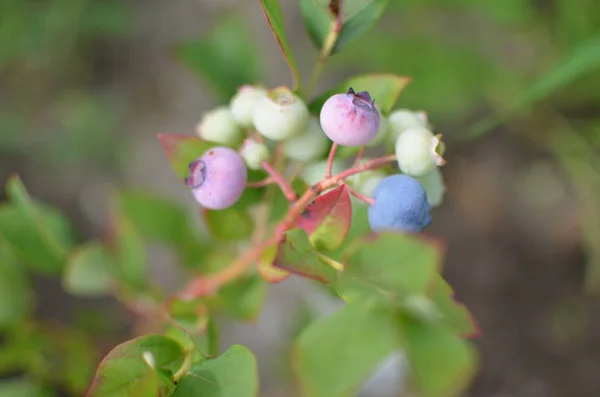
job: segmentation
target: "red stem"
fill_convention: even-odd
[[[356,167],[359,166],[362,159],[364,155],[366,148],[365,146],[362,146],[357,153],[357,154],[354,160],[353,165],[352,167]]]
[[[333,163],[338,146],[338,144],[334,142],[330,150],[327,162],[326,170],[325,174],[325,178],[330,178],[332,173],[332,169]]]
[[[259,181],[249,182],[246,185],[247,188],[258,188],[267,186],[275,182],[272,177],[268,177],[264,179]]]
[[[375,203],[375,199],[373,198],[362,194],[349,187],[348,187],[350,194],[351,194],[360,200],[368,204],[368,205],[372,205]]]
[[[297,196],[295,192],[290,183],[286,181],[284,176],[277,171],[269,164],[265,160],[260,164],[270,176],[273,181],[278,184],[285,196],[288,201],[292,202],[296,200]]]

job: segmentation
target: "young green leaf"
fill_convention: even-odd
[[[71,254],[63,274],[62,283],[65,290],[71,294],[80,295],[96,296],[109,294],[117,274],[117,265],[114,258],[110,254],[102,243],[96,242],[89,242],[74,250]]]
[[[336,271],[322,259],[320,255],[311,244],[308,235],[303,229],[295,228],[286,232],[285,240],[280,244],[277,256],[274,263],[274,266],[281,269],[326,283],[331,282],[335,277]]]
[[[224,305],[225,309],[230,313],[245,320],[253,321],[257,319],[260,314],[267,295],[267,290],[268,284],[257,274],[253,274],[239,279],[223,286],[220,290],[217,299],[220,303]]]
[[[209,149],[215,145],[206,142],[195,136],[182,134],[159,134],[158,138],[166,155],[170,165],[179,179],[183,181],[189,174],[189,166],[196,158],[200,157]]]
[[[454,292],[449,284],[438,274],[432,289],[428,294],[437,307],[441,318],[441,322],[453,330],[459,335],[463,337],[477,337],[481,334],[478,323],[465,305],[457,301],[454,297]]]
[[[318,114],[326,100],[333,95],[338,93],[347,92],[350,86],[357,92],[362,91],[368,91],[370,95],[375,101],[384,115],[388,114],[395,104],[399,96],[411,79],[407,77],[391,74],[366,74],[352,77],[333,89],[326,92],[314,100],[309,105],[309,110],[314,114]]]
[[[359,305],[349,304],[333,315],[310,325],[304,330],[296,342],[294,349],[294,367],[302,389],[302,395],[309,397],[341,397],[353,395],[379,362],[400,347],[394,320],[390,312],[384,308],[366,308]]]
[[[239,18],[230,18],[220,22],[210,35],[205,38],[187,41],[178,46],[176,50],[177,57],[190,69],[205,82],[211,85],[214,91],[222,101],[229,102],[230,98],[236,93],[239,86],[250,83],[256,83],[262,79],[260,57],[256,55],[259,51],[247,28],[245,22]]]
[[[147,269],[148,263],[145,245],[138,231],[129,219],[121,215],[115,215],[113,219],[114,229],[112,236],[112,244],[118,268],[117,273],[118,278],[136,291],[141,291],[145,288],[148,281],[148,274]]]
[[[143,391],[157,390],[158,383],[164,383],[171,379],[173,374],[181,367],[185,353],[181,345],[172,339],[161,335],[146,335],[123,343],[114,348],[100,363],[86,397],[115,397],[146,396],[150,394],[142,394]]]
[[[272,32],[292,73],[294,84],[294,91],[298,91],[301,86],[301,82],[300,77],[292,51],[288,41],[285,29],[283,14],[278,0],[260,0],[263,10],[265,16]]]
[[[365,2],[356,0],[355,2],[348,1],[344,3],[344,8],[350,8],[350,3],[368,3],[368,5],[345,19],[343,26],[333,49],[333,53],[340,51],[344,47],[368,32],[378,23],[390,0],[374,0]]]
[[[410,363],[413,384],[422,397],[444,397],[458,394],[466,389],[473,377],[477,364],[477,355],[472,346],[455,334],[452,330],[433,323],[419,323],[408,318],[401,318],[401,331],[403,343]]]
[[[168,335],[175,338],[184,346],[192,346],[205,357],[209,353],[212,341],[208,331],[211,323],[207,303],[202,299],[196,299],[187,301],[183,301],[178,299],[170,299],[165,306],[165,314],[174,328]]]
[[[275,283],[280,282],[288,278],[291,274],[291,273],[281,269],[277,268],[273,265],[278,251],[278,246],[279,245],[275,244],[265,250],[260,256],[258,260],[257,268],[260,275],[263,279],[271,283]]]
[[[344,241],[350,229],[352,218],[352,208],[350,196],[347,186],[344,184],[339,187],[316,199],[313,203],[316,203],[319,198],[327,196],[340,189],[334,204],[330,211],[324,219],[310,235],[310,241],[317,249],[332,250],[340,246]]]
[[[0,330],[16,324],[28,314],[32,305],[32,293],[29,280],[24,268],[19,264],[6,245],[2,244],[2,241],[0,237],[0,273],[2,276],[0,278]]]
[[[194,363],[177,385],[170,396],[175,397],[193,397],[200,396],[223,397],[255,397],[258,393],[259,387],[256,361],[252,352],[243,346],[233,344],[225,353],[215,358],[207,359]]]
[[[246,239],[250,237],[254,229],[254,222],[252,217],[249,212],[237,208],[232,207],[222,210],[207,210],[203,209],[202,212],[206,225],[211,234],[215,239],[223,241],[236,241]]]

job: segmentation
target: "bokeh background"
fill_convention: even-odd
[[[428,232],[445,238],[448,248],[444,274],[479,321],[484,335],[475,342],[481,354],[481,370],[466,397],[600,397],[600,304],[595,294],[600,282],[600,4],[597,0],[393,0],[377,28],[330,60],[318,89],[323,90],[358,72],[392,72],[413,77],[397,106],[426,110],[437,131],[446,134],[448,164],[442,169],[448,188],[444,204],[432,214],[434,222]],[[193,210],[193,200],[172,174],[155,135],[159,133],[192,133],[203,112],[221,103],[209,82],[199,79],[176,58],[174,48],[183,41],[205,38],[234,15],[256,44],[256,61],[262,66],[265,86],[290,84],[290,73],[266,24],[258,2],[246,0],[4,0],[0,2],[0,181],[17,172],[33,196],[62,210],[74,224],[81,240],[99,237],[106,231],[111,195],[117,188],[139,188],[166,196]],[[249,346],[259,358],[263,396],[292,396],[281,352],[312,303],[324,316],[337,305],[307,282],[294,278],[271,288],[263,315],[254,325],[224,320],[222,344],[239,343]],[[63,291],[59,280],[37,276],[34,280],[37,315],[53,324],[77,324],[92,336],[102,352],[145,328],[112,299],[75,299]],[[290,40],[303,76],[308,76],[317,55],[304,30],[296,1],[282,1]],[[401,383],[402,359],[391,359],[365,387],[364,396],[397,396]],[[174,254],[161,247],[149,246],[155,278],[175,287],[183,281],[169,269]],[[20,376],[23,371],[7,368],[6,345],[0,345],[0,368],[6,377]],[[39,394],[4,394],[0,397],[35,397]],[[67,391],[57,386],[53,390],[61,395]],[[95,366],[96,355],[87,358]]]

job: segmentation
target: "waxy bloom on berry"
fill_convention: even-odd
[[[203,207],[210,209],[224,209],[236,203],[240,198],[245,188],[247,181],[247,169],[241,156],[235,151],[226,147],[216,147],[209,150],[189,165],[190,175],[185,179],[186,184],[190,187],[195,198]]]
[[[248,138],[244,142],[240,150],[241,155],[245,161],[246,165],[251,169],[256,170],[261,168],[261,163],[269,159],[269,150],[264,144],[256,142],[255,140]]]
[[[421,177],[432,171],[435,167],[443,165],[445,161],[442,157],[444,149],[444,145],[441,141],[441,135],[434,136],[429,130],[423,127],[414,127],[408,129],[401,134],[396,141],[395,150],[399,167],[402,172],[413,177]]]
[[[391,113],[388,118],[390,126],[387,140],[391,145],[395,145],[397,138],[405,131],[411,128],[429,128],[429,125],[426,113],[421,111],[413,111],[406,109],[398,109]]]
[[[327,100],[321,109],[320,118],[321,126],[326,135],[334,142],[340,145],[347,146],[360,146],[365,145],[375,138],[379,128],[380,122],[380,115],[374,104],[374,102],[366,91],[355,93],[351,87],[346,94],[338,94],[334,95]]]
[[[236,122],[241,126],[247,129],[253,128],[253,114],[256,106],[266,95],[266,90],[262,87],[250,85],[242,85],[230,101],[230,108]]]
[[[242,131],[240,127],[236,122],[228,106],[220,106],[206,113],[197,127],[198,136],[207,141],[225,145],[236,145],[242,138]]]
[[[304,132],[309,118],[309,112],[307,106],[302,100],[286,87],[280,87],[268,91],[265,97],[256,104],[253,113],[253,122],[256,129],[262,136],[277,141],[286,139]]]

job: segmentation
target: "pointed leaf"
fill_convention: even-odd
[[[117,265],[104,245],[98,242],[90,242],[83,245],[72,252],[63,275],[62,283],[65,290],[71,294],[80,295],[96,296],[109,294],[113,285],[117,270]]]
[[[301,84],[300,77],[292,51],[288,41],[285,29],[284,19],[279,0],[260,0],[264,14],[271,30],[291,70],[294,83],[294,90],[299,91]]]
[[[231,207],[223,210],[202,210],[202,212],[206,225],[212,236],[216,239],[223,241],[231,241],[246,240],[251,236],[254,229],[254,221],[249,212],[235,207]]]
[[[402,91],[411,80],[411,78],[392,74],[367,74],[353,77],[347,80],[334,89],[328,91],[320,96],[308,105],[311,113],[318,114],[322,106],[329,97],[335,94],[345,92],[351,87],[356,91],[368,91],[371,97],[379,107],[382,113],[386,115],[391,111]]]
[[[357,240],[351,245],[347,254],[346,267],[337,282],[344,296],[355,292],[356,288],[365,290],[368,294],[374,291],[379,291],[393,301],[409,294],[423,294],[433,284],[442,260],[442,251],[437,245],[420,237],[392,232],[387,232],[377,235],[373,235]]]
[[[178,46],[176,50],[177,57],[191,70],[206,83],[211,85],[214,91],[222,101],[228,102],[237,91],[238,87],[244,84],[257,83],[261,80],[261,57],[257,56],[259,50],[248,29],[245,21],[237,17],[231,17],[219,22],[214,30],[207,36],[199,39],[187,41]]]
[[[274,263],[274,266],[302,276],[312,278],[321,282],[328,283],[335,278],[336,271],[332,267],[322,260],[320,255],[311,244],[308,236],[303,229],[297,228],[288,231],[285,236],[285,240],[280,244],[277,256]]]
[[[473,316],[465,305],[457,301],[454,297],[454,292],[451,287],[439,274],[430,293],[430,297],[436,305],[441,317],[441,322],[456,332],[459,336],[468,337],[478,337],[481,333],[479,326]]]
[[[303,396],[318,397],[343,397],[356,394],[361,384],[375,368],[377,364],[400,347],[393,316],[386,308],[366,308],[358,305],[350,304],[329,317],[311,324],[302,333],[295,344],[294,351],[295,372],[300,382]]]
[[[334,206],[324,220],[310,236],[311,243],[318,249],[333,250],[339,247],[344,241],[349,231],[352,219],[352,208],[350,196],[347,186],[345,184],[339,187],[342,188]]]
[[[189,174],[189,166],[196,158],[200,157],[209,149],[215,145],[204,141],[199,138],[192,135],[178,134],[159,134],[158,138],[161,144],[169,162],[177,177],[183,181]]]
[[[403,342],[410,364],[413,383],[421,396],[426,397],[443,397],[459,394],[467,388],[473,377],[477,366],[477,355],[473,347],[467,342],[461,339],[451,330],[432,323],[419,323],[408,318],[401,318]]]
[[[93,381],[86,397],[119,397],[144,396],[143,392],[156,388],[157,382],[153,380],[159,373],[168,378],[181,367],[183,361],[184,353],[182,346],[173,339],[160,335],[146,335],[123,343],[114,348],[102,361],[99,365]]]
[[[194,364],[187,373],[179,382],[170,397],[192,397],[199,396],[222,397],[255,397],[259,390],[257,367],[254,355],[245,346],[233,345],[219,357],[203,360]]]

